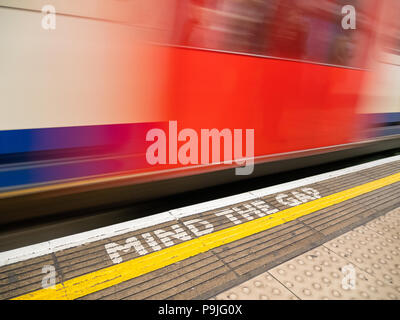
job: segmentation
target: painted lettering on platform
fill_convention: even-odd
[[[133,257],[131,255],[142,256],[192,239],[198,237],[214,232],[216,226],[208,220],[199,217],[188,221],[147,232],[128,238],[123,241],[112,242],[105,245],[106,252],[115,265]],[[249,202],[239,204],[218,210],[213,213],[215,217],[219,217],[219,224],[237,225],[272,214],[279,212],[279,210],[269,203],[261,199],[257,199]],[[287,208],[292,207],[321,198],[320,192],[313,188],[306,187],[301,189],[278,194],[274,199],[280,204]]]

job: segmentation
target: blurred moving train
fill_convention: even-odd
[[[153,128],[167,129],[168,121],[177,121],[179,128],[190,128],[198,132],[202,129],[255,129],[255,170],[252,177],[400,147],[400,0],[239,0],[50,0],[0,0],[0,104],[0,224],[54,213],[127,203],[247,178],[234,175],[235,163],[150,165],[146,160],[146,132]],[[351,4],[356,12],[356,29],[344,29],[342,7]],[[50,3],[55,9],[55,29],[44,29],[41,22],[50,13],[41,9]]]

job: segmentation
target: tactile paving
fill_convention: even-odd
[[[229,290],[216,296],[216,300],[289,300],[296,300],[298,299],[294,294],[275,279],[270,273],[266,272],[246,282],[231,290]]]
[[[390,239],[396,243],[400,243],[400,209],[396,209],[385,215],[368,223],[367,223],[366,227],[370,229],[387,239]]]
[[[381,236],[375,232],[365,227],[360,227],[331,241],[327,242],[325,246],[369,274],[391,284],[400,283],[400,248],[399,243]]]
[[[400,207],[366,224],[342,235],[308,252],[267,271],[262,274],[216,296],[216,299],[230,300],[241,299],[245,300],[250,299],[258,300],[263,299],[311,299],[318,300],[330,299],[334,300],[345,299],[389,299],[396,300],[400,299],[400,244],[398,238],[400,227]]]
[[[325,247],[321,246],[311,251],[298,257],[271,270],[270,273],[273,275],[301,299],[320,299],[324,300],[331,299],[400,299],[400,294],[393,287],[378,279],[368,275],[368,274],[355,266],[351,266],[347,260],[342,258]],[[355,274],[355,283],[354,290],[350,287],[344,287],[347,282],[343,282],[347,274],[341,272],[346,269],[354,268]]]

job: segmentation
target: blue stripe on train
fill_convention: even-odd
[[[36,184],[68,179],[115,173],[140,169],[148,167],[149,166],[144,157],[131,156],[133,157],[117,157],[113,159],[95,159],[83,161],[67,162],[54,162],[39,166],[19,166],[15,168],[8,167],[6,170],[2,170],[0,165],[0,188],[12,187]]]
[[[116,157],[112,159],[95,158],[91,161],[68,163],[53,161],[46,165],[25,165],[21,162],[17,165],[10,163],[6,165],[0,165],[0,188],[22,188],[29,185],[73,178],[82,178],[92,175],[104,174],[144,168],[148,166],[143,155],[144,151],[143,146],[146,132],[152,128],[165,126],[165,123],[139,123],[135,124],[105,125],[95,126],[52,128],[0,131],[0,159],[10,154],[29,154],[33,152],[48,151],[75,148],[83,148],[98,146],[109,146],[111,151],[126,146],[132,156],[128,157]],[[393,113],[367,114],[360,115],[360,122],[367,127],[367,136],[371,138],[376,137],[400,134],[400,126],[396,124],[400,122],[400,113]]]
[[[13,130],[0,131],[0,155],[28,152],[51,150],[100,146],[121,146],[126,143],[130,143],[134,140],[143,138],[143,133],[150,129],[160,124],[158,123],[135,123],[133,124],[103,125],[91,126],[48,128]]]
[[[383,113],[361,114],[359,115],[361,124],[362,122],[362,127],[366,127],[366,134],[368,138],[387,136],[393,135],[400,134],[400,112],[393,113]]]
[[[20,188],[41,183],[49,183],[53,181],[78,178],[84,178],[89,176],[107,174],[142,169],[150,166],[145,159],[146,145],[146,133],[153,128],[161,128],[166,129],[165,123],[159,122],[144,123],[109,125],[32,129],[20,130],[0,131],[0,160],[4,163],[0,167],[0,188]],[[98,147],[90,159],[81,160],[77,158],[69,158],[67,162],[64,155],[61,151],[68,149],[76,149],[74,156],[88,155],[84,153],[92,147]],[[39,161],[31,156],[38,153],[45,154],[39,159],[48,161]],[[47,154],[52,151],[56,151],[57,156]],[[111,157],[105,158],[108,153]]]

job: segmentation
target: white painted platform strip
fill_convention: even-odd
[[[0,266],[3,266],[60,251],[81,245],[97,241],[130,232],[166,222],[171,221],[176,219],[168,212],[164,212],[147,217],[137,219],[109,226],[100,228],[85,232],[48,241],[0,253]]]
[[[196,214],[203,212],[214,210],[219,208],[247,201],[258,198],[257,196],[248,192],[244,193],[231,196],[227,197],[209,201],[172,210],[169,212],[178,219],[184,217]]]
[[[344,175],[371,168],[381,165],[400,160],[400,155],[391,157],[370,162],[363,164],[350,167],[329,172],[313,176],[282,184],[252,191],[250,193],[258,197],[264,197],[271,194],[277,193],[296,188],[306,185],[315,183],[323,181],[329,179],[339,177]]]
[[[193,205],[176,209],[170,211],[149,216],[101,228],[32,245],[0,253],[0,266],[3,266],[71,248],[74,247],[119,235],[177,219],[188,216],[208,211],[254,199],[296,188],[306,185],[341,176],[377,166],[400,160],[400,155],[370,162],[363,164],[309,177],[286,183],[236,195]]]

